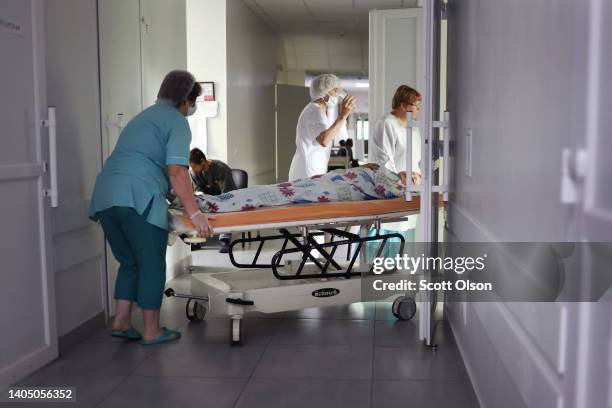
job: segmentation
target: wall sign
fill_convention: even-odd
[[[202,100],[208,102],[217,100],[215,98],[214,82],[200,82],[200,83],[202,87]]]
[[[4,33],[15,34],[19,35],[23,32],[21,24],[6,20],[7,19],[0,18],[0,33]]]

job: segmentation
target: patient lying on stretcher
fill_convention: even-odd
[[[217,196],[206,195],[197,193],[197,197],[201,210],[208,213],[217,213],[247,211],[263,207],[269,207],[293,204],[337,202],[342,201],[358,201],[380,199],[391,199],[401,197],[405,194],[405,186],[401,177],[384,168],[373,165],[366,165],[358,168],[335,170],[323,175],[310,178],[270,185],[261,185],[233,191]],[[180,203],[176,199],[171,207],[180,209]]]

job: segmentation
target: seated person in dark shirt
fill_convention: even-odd
[[[220,195],[236,189],[230,167],[222,161],[207,159],[204,153],[199,148],[193,148],[190,153],[190,175],[194,192],[200,192],[210,195]],[[231,241],[231,234],[220,234],[219,238],[221,243],[220,253],[226,253],[229,251],[229,245]]]
[[[351,167],[359,167],[359,163],[358,161],[354,159],[353,152],[352,147],[353,149],[353,140],[350,138],[345,141],[346,140],[341,140],[339,143],[342,149],[340,149],[339,155],[342,156],[348,156],[349,164],[350,162]]]

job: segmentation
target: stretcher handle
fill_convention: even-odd
[[[226,302],[232,304],[244,306],[253,306],[254,304],[254,302],[249,300],[246,300],[238,298],[228,298],[230,297],[226,298]]]
[[[173,297],[191,299],[201,300],[205,301],[209,301],[209,297],[205,296],[197,296],[188,294],[184,294],[176,293],[174,289],[170,288],[169,288],[164,291],[165,296],[168,297]]]

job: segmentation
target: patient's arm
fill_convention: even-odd
[[[194,196],[191,180],[186,167],[175,165],[171,165],[167,167],[169,179],[170,179],[171,185],[176,194],[179,198],[185,211],[190,215],[200,210]]]
[[[360,166],[358,167],[362,167],[367,168],[373,170],[378,170],[380,167],[380,165],[375,163],[367,163]]]
[[[420,173],[416,172],[412,172],[412,181],[414,185],[417,185],[421,184],[421,177]],[[402,184],[406,185],[407,183],[407,173],[404,171],[399,172],[399,174]]]

